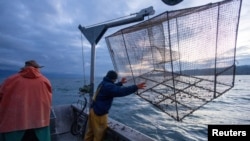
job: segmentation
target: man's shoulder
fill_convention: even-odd
[[[115,84],[109,81],[103,81],[98,85],[107,86],[115,86]]]
[[[16,78],[20,77],[20,74],[18,73],[14,74],[13,74],[8,77],[7,78],[6,80],[16,79]]]
[[[46,80],[46,81],[50,81],[49,78],[48,78],[45,76],[41,74],[40,78]]]

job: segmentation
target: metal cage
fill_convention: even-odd
[[[234,86],[235,72],[235,60],[237,36],[242,0],[228,0],[220,2],[207,4],[202,6],[189,8],[173,11],[168,11],[143,22],[120,30],[113,34],[106,37],[106,41],[114,67],[120,76],[124,76],[128,78],[128,84],[134,84],[144,81],[148,84],[146,89],[138,91],[137,95],[154,105],[177,121],[183,120],[187,116],[205,104],[220,96],[229,90]]]

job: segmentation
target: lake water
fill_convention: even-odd
[[[176,121],[147,102],[139,97],[135,95],[131,95],[124,97],[119,98],[115,98],[113,105],[109,114],[110,117],[151,137],[158,141],[207,141],[207,129],[209,124],[242,124],[246,124],[250,125],[250,86],[249,88],[250,80],[250,75],[236,75],[235,86],[231,90],[209,103],[205,105],[201,108],[186,118],[181,122]],[[78,99],[82,99],[78,93],[79,88],[83,86],[83,80],[79,79],[50,79],[53,87],[53,105],[68,104],[75,103]],[[96,81],[98,84],[101,79],[99,78]]]

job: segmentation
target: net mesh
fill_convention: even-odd
[[[120,30],[106,37],[106,41],[113,63],[115,69],[120,76],[125,76],[129,80],[127,84],[135,84],[143,81],[147,83],[147,88],[137,92],[137,95],[149,102],[176,120],[180,121],[207,103],[228,91],[234,86],[235,70],[235,60],[236,42],[241,4],[241,0],[229,0],[221,2],[211,3],[206,5],[173,11],[168,11],[143,22]]]

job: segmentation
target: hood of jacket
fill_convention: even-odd
[[[35,67],[27,66],[29,67],[22,68],[22,69],[19,73],[22,77],[27,78],[28,78],[32,79],[37,78],[41,76],[40,70],[37,68],[33,68]]]

